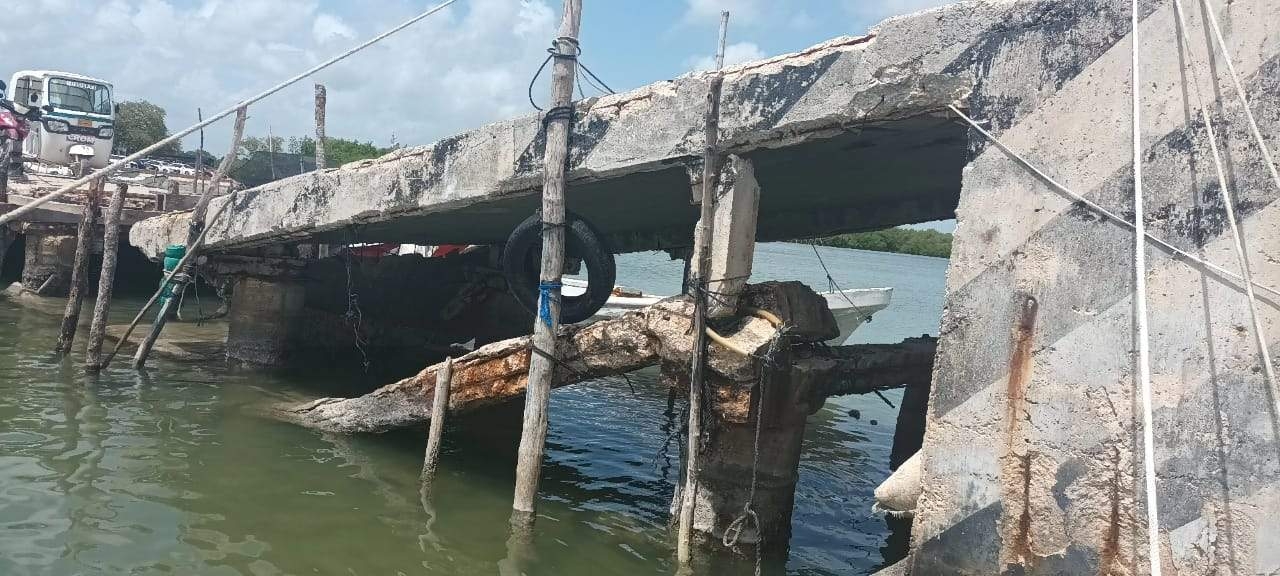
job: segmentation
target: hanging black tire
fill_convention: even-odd
[[[588,287],[581,296],[561,296],[561,324],[571,324],[581,322],[590,318],[603,307],[612,293],[616,279],[616,265],[614,257],[603,236],[585,220],[571,213],[566,213],[566,257],[581,258],[588,273]],[[503,255],[503,270],[512,294],[525,308],[536,315],[539,302],[539,283],[542,241],[542,221],[540,213],[536,213],[517,226],[508,239]]]

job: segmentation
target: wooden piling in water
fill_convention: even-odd
[[[128,185],[120,182],[112,196],[104,219],[103,256],[98,291],[93,314],[85,363],[86,369],[93,371],[101,370],[101,353],[113,291],[114,280],[118,256],[120,223],[124,201],[128,191]]]
[[[426,449],[421,477],[421,489],[424,494],[428,493],[434,480],[438,464],[445,419],[448,409],[453,370],[453,359],[448,357],[437,372],[433,400],[432,412]]]
[[[105,185],[105,180],[99,177],[91,186],[77,231],[77,240],[72,273],[70,291],[61,326],[59,338],[55,346],[55,353],[65,354],[71,351],[79,320],[87,279],[92,242],[91,237],[96,228],[98,212],[98,203]]]
[[[712,76],[707,98],[700,219],[695,237],[698,241],[694,251],[695,259],[692,263],[692,275],[694,279],[694,327],[695,341],[690,381],[687,462],[678,523],[677,546],[677,561],[682,566],[687,566],[691,559],[691,539],[698,478],[706,346],[707,281],[710,270],[711,238],[714,226],[715,191],[719,173],[718,142],[718,129],[723,76],[719,71],[723,66],[729,12],[723,11],[716,59],[717,72]]]
[[[556,334],[559,326],[561,295],[560,284],[564,265],[565,215],[564,195],[570,132],[573,119],[572,102],[582,5],[582,0],[565,0],[563,14],[552,72],[552,103],[545,122],[544,182],[542,199],[543,245],[540,275],[540,307],[549,308],[549,315],[536,314],[521,437],[519,448],[513,506],[513,525],[526,526],[532,525],[548,422],[547,410],[553,377],[556,349]]]

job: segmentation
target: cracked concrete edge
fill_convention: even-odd
[[[974,76],[968,70],[943,71],[970,46],[975,33],[997,24],[1012,3],[975,1],[888,20],[866,36],[837,38],[798,52],[732,67],[726,71],[721,126],[723,144],[729,154],[790,145],[809,139],[833,136],[853,126],[929,114],[943,114],[949,104],[964,104]],[[397,150],[386,156],[295,177],[237,193],[227,216],[210,230],[209,247],[215,250],[302,239],[312,232],[338,230],[351,224],[380,222],[401,216],[443,212],[490,200],[535,193],[541,179],[540,118],[535,114],[490,124],[428,145]],[[626,92],[580,102],[570,172],[571,180],[578,182],[619,178],[697,159],[702,147],[702,118],[709,73],[693,73]],[[130,242],[153,259],[185,228],[189,213],[165,215],[140,222],[130,232]],[[212,215],[226,199],[216,199],[209,209]]]

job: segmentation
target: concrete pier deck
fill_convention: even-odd
[[[758,240],[764,241],[870,229],[953,217],[959,194],[960,172],[966,158],[966,130],[945,112],[947,105],[964,103],[972,80],[946,70],[970,46],[966,33],[987,24],[985,17],[955,15],[924,26],[887,23],[868,36],[838,38],[801,52],[730,68],[725,76],[721,143],[725,151],[752,159],[761,188]],[[279,181],[237,194],[229,214],[212,228],[208,241],[211,252],[230,251],[277,243],[369,241],[426,244],[451,243],[493,244],[503,242],[513,228],[536,209],[544,144],[539,115],[530,114],[371,160]],[[693,74],[623,93],[579,102],[570,158],[568,206],[611,237],[615,250],[622,252],[690,245],[697,215],[689,174],[697,174],[703,139],[702,121],[709,75]],[[130,242],[152,256],[187,229],[183,214],[147,220],[133,229]]]

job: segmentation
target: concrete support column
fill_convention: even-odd
[[[26,231],[25,256],[21,282],[26,289],[33,291],[44,290],[39,292],[40,296],[65,297],[69,292],[76,247],[76,239],[73,227],[28,227]]]
[[[286,361],[292,349],[305,302],[305,289],[302,283],[292,279],[267,279],[252,277],[243,277],[236,283],[228,316],[229,322],[226,351],[229,359],[260,366],[280,366]]]
[[[7,252],[18,235],[14,230],[7,225],[0,225],[0,270],[2,272]],[[0,286],[1,291],[8,286]]]
[[[931,388],[931,381],[908,382],[899,406],[899,413],[896,420],[895,433],[890,458],[890,470],[895,470],[922,448],[926,427],[926,419]]]
[[[714,553],[723,549],[722,540],[726,531],[743,513],[744,505],[749,500],[760,521],[758,533],[748,524],[739,537],[735,552],[747,556],[754,554],[755,544],[761,540],[766,553],[766,561],[778,560],[777,552],[786,550],[791,534],[791,523],[801,450],[806,418],[811,412],[808,394],[797,394],[784,372],[773,372],[766,384],[763,396],[756,391],[749,394],[751,407],[738,409],[730,403],[714,402],[703,431],[704,440],[699,458],[700,468],[693,527],[696,539],[706,551]],[[733,387],[739,390],[751,384],[726,382],[716,377],[710,384],[712,398],[725,398],[726,394],[714,393],[716,387]],[[764,417],[758,446],[756,442],[756,419],[762,406]],[[677,507],[683,496],[678,488],[672,505]],[[753,462],[756,482],[752,494]],[[780,359],[779,366],[789,365]]]
[[[738,296],[746,284],[752,271],[753,259],[758,217],[760,190],[751,160],[738,156],[732,155],[727,158],[721,171],[714,214],[714,224],[711,242],[710,289],[718,294],[709,301],[708,317],[721,319],[737,312]],[[695,239],[695,263],[699,255],[696,247],[702,243]],[[704,230],[699,227],[695,234],[700,237]],[[695,190],[700,189],[700,183],[695,185]]]

